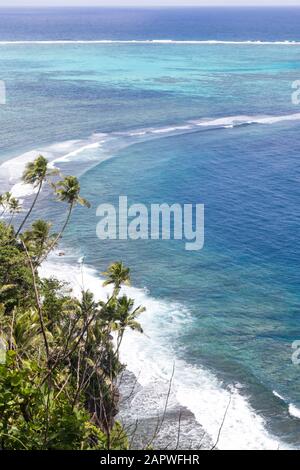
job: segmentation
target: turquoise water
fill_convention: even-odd
[[[20,34],[12,37],[2,31],[0,47],[1,80],[6,80],[7,104],[0,107],[0,161],[6,161],[28,152],[42,151],[65,172],[79,174],[84,196],[92,203],[92,210],[76,209],[64,243],[67,259],[71,265],[84,254],[86,265],[100,272],[112,261],[121,259],[131,267],[133,285],[147,294],[150,314],[144,318],[144,326],[157,350],[148,360],[162,370],[170,352],[183,370],[179,370],[177,380],[187,397],[186,403],[209,430],[215,403],[209,401],[209,388],[201,382],[203,369],[209,374],[204,380],[216,380],[219,388],[226,390],[233,387],[255,414],[250,418],[244,404],[235,400],[224,446],[230,447],[230,432],[236,440],[241,422],[252,431],[253,440],[239,436],[239,447],[268,447],[269,443],[255,425],[261,417],[267,434],[286,445],[298,446],[299,442],[300,370],[291,361],[291,343],[300,338],[299,315],[299,201],[300,107],[291,104],[292,82],[300,78],[300,44],[244,44],[244,40],[299,40],[292,32],[279,34],[281,22],[276,20],[272,34],[262,37],[248,18],[249,34],[242,28],[224,36],[210,24],[210,37],[185,33],[188,39],[236,40],[239,44],[219,44],[83,43],[27,43],[23,40],[64,39],[185,39],[182,30],[178,37],[168,36],[162,28],[146,36],[95,34],[90,36],[51,34],[48,29],[43,35]],[[183,241],[100,241],[96,236],[96,208],[102,202],[117,204],[119,195],[127,195],[130,203],[203,203],[205,207],[205,247],[199,252],[185,252]],[[61,207],[51,202],[45,193],[38,210],[41,215],[51,217],[57,224],[62,220]],[[14,183],[16,160],[10,164],[11,181],[0,166],[1,185],[4,189]],[[197,394],[203,385],[207,409],[197,415]],[[143,355],[143,341],[137,338],[132,350]],[[4,43],[15,39],[24,41],[20,44]],[[285,12],[292,24],[293,14]]]

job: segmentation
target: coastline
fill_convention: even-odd
[[[174,401],[168,404],[168,388],[167,386],[162,400],[158,398],[154,400],[148,389],[143,387],[139,384],[138,379],[133,373],[126,369],[119,379],[118,383],[121,396],[119,413],[116,418],[121,422],[126,431],[133,450],[145,449],[150,446],[157,450],[211,450],[215,444],[197,420],[193,413],[187,408]],[[143,403],[143,407],[137,405]]]
[[[221,439],[220,449],[232,449],[234,441],[239,449],[274,449],[287,447],[267,432],[263,418],[252,409],[246,397],[239,393],[240,384],[234,384],[231,389],[226,388],[208,371],[202,368],[200,364],[195,367],[181,360],[176,360],[176,371],[170,409],[166,415],[165,425],[172,435],[172,443],[178,427],[178,416],[182,413],[187,429],[193,422],[193,443],[197,441],[205,429],[207,443],[215,442],[230,396],[234,397]],[[139,392],[135,398],[135,402],[148,391],[149,395],[160,397],[162,410],[176,355],[170,344],[165,345],[166,339],[163,334],[165,327],[177,329],[181,323],[189,322],[189,312],[181,305],[163,301],[150,297],[147,291],[131,287],[127,293],[141,305],[146,305],[147,311],[142,321],[146,334],[142,339],[130,333],[126,336],[121,355],[122,361],[127,364],[127,370],[134,382],[138,376]],[[212,128],[221,129],[254,124],[274,124],[283,121],[300,119],[300,113],[290,115],[276,116],[236,116],[190,121],[185,125],[146,129],[137,129],[126,133],[96,134],[85,140],[75,140],[63,142],[47,147],[45,155],[49,158],[50,166],[61,165],[64,171],[65,165],[72,164],[72,170],[85,173],[86,169],[99,164],[106,159],[114,157],[112,147],[115,152],[121,148],[151,139],[171,136],[175,133],[188,133]],[[67,263],[68,256],[63,260],[55,257],[43,266],[45,277],[53,275],[69,282],[74,291],[80,294],[83,281],[85,286],[104,299],[109,290],[99,287],[102,281],[93,268],[77,265],[74,270],[74,256],[69,258],[72,264]],[[27,188],[20,184],[20,177],[26,162],[31,160],[37,151],[26,153],[15,159],[4,162],[0,167],[4,172],[10,169],[12,164],[18,163],[17,171],[12,173],[13,181],[7,179],[6,183],[14,183],[14,188],[24,190],[19,197],[23,196],[27,200]],[[139,401],[139,415],[151,434],[154,424],[158,419],[152,415],[147,416],[144,399]],[[86,154],[89,150],[93,151],[100,148],[100,156],[93,154],[85,161]],[[127,415],[126,422],[132,423],[132,418]],[[161,324],[161,313],[166,323]],[[142,430],[138,435],[143,436]],[[155,408],[159,408],[156,401]]]
[[[121,361],[125,363],[125,370],[119,377],[117,382],[120,393],[119,412],[116,417],[122,424],[128,435],[129,440],[133,449],[143,449],[150,446],[156,449],[199,450],[210,450],[216,444],[202,426],[191,411],[177,400],[173,390],[172,379],[164,381],[163,387],[158,383],[160,390],[153,394],[152,384],[144,385],[140,381],[140,374],[135,374],[126,360],[123,346],[120,351]],[[96,289],[90,282],[86,283],[86,276],[91,274],[90,268],[85,268],[78,263],[77,276],[74,276],[74,270],[69,270],[70,277],[68,278],[65,273],[59,270],[60,263],[55,259],[53,266],[52,261],[43,264],[40,270],[40,274],[45,277],[54,277],[69,283],[76,297],[79,296],[82,288],[91,289],[95,295],[104,300],[110,291],[110,287]],[[135,361],[133,356],[130,361]]]
[[[176,353],[164,334],[166,326],[177,329],[181,322],[189,322],[189,314],[182,305],[172,304],[150,297],[146,291],[130,287],[123,287],[121,291],[135,299],[136,306],[141,305],[146,306],[146,311],[139,319],[145,331],[144,335],[130,331],[125,334],[120,352],[121,360],[126,366],[126,378],[123,389],[123,405],[120,410],[120,417],[126,426],[133,427],[138,419],[140,423],[135,444],[147,441],[158,422],[158,416],[165,414],[163,433],[167,439],[174,443],[180,414],[182,415],[184,428],[189,432],[189,441],[209,447],[217,442],[219,450],[269,450],[286,449],[286,445],[268,433],[263,418],[252,409],[246,398],[240,394],[238,384],[228,389],[209,371],[199,365],[193,366],[180,359],[176,359]],[[91,290],[99,300],[105,299],[110,292],[110,288],[102,286],[101,277],[94,269],[81,264],[67,263],[69,254],[67,248],[64,262],[55,255],[43,265],[40,271],[42,277],[55,277],[69,284],[75,296],[79,296],[82,288]],[[163,446],[167,443],[163,439],[157,443]],[[129,404],[125,398],[132,394]],[[222,425],[222,432],[218,440],[218,434]],[[148,430],[145,436],[143,426]]]
[[[267,433],[263,420],[251,407],[244,396],[239,393],[239,384],[234,384],[230,390],[225,388],[211,373],[200,366],[195,367],[176,359],[175,389],[171,400],[176,403],[168,415],[168,426],[177,428],[180,409],[188,424],[191,420],[197,428],[195,440],[204,428],[208,439],[212,436],[210,443],[215,440],[231,394],[234,398],[219,448],[232,449],[234,440],[239,448],[277,449],[286,447]],[[147,291],[131,287],[128,293],[140,305],[146,305],[147,311],[142,321],[146,334],[144,338],[137,338],[135,334],[125,336],[125,344],[121,352],[123,362],[127,364],[128,372],[139,379],[139,386],[153,394],[163,395],[169,382],[177,352],[168,345],[164,345],[166,339],[163,334],[166,324],[176,332],[181,323],[189,322],[189,313],[182,305],[163,302],[148,295]],[[115,156],[111,151],[111,141],[115,150],[152,138],[166,137],[176,132],[193,132],[193,129],[218,128],[224,129],[242,125],[259,124],[273,124],[283,120],[300,120],[300,113],[283,116],[235,116],[211,119],[206,119],[188,122],[192,129],[180,126],[175,127],[155,128],[131,131],[126,133],[99,134],[94,134],[90,139],[69,141],[47,147],[50,165],[60,164],[70,166],[72,172],[85,171],[87,166],[97,165],[106,159]],[[74,255],[70,260],[73,264],[65,263],[66,259],[59,259],[55,256],[41,268],[45,277],[54,275],[70,283],[74,291],[80,294],[83,281],[85,286],[104,299],[109,290],[100,287],[101,281],[94,269],[84,266],[82,271],[78,262],[74,269]],[[82,152],[98,149],[104,136],[107,137],[108,146],[99,157],[81,163]],[[22,167],[33,158],[33,152],[29,152],[15,159],[20,165],[18,171],[13,174],[15,187],[23,187],[19,184]],[[11,166],[13,160],[9,160],[0,166],[0,173]],[[153,415],[145,419],[149,426],[153,426]],[[161,324],[160,314],[162,311],[167,323]],[[256,431],[249,432],[252,425]],[[161,354],[159,358],[155,357],[155,353]],[[27,204],[28,194],[24,195]],[[175,420],[174,409],[177,415]]]
[[[17,380],[3,384],[5,409],[12,412],[1,443],[2,449],[66,448],[71,444],[75,450],[103,442],[103,449],[113,449],[113,421],[117,421],[116,449],[197,451],[202,450],[300,450],[300,379],[296,345],[300,337],[298,280],[300,257],[299,221],[299,152],[300,95],[299,64],[300,42],[300,7],[285,6],[217,7],[79,7],[2,7],[0,18],[0,48],[3,64],[0,80],[0,113],[3,121],[0,162],[1,211],[0,224],[4,239],[0,312],[4,310],[2,348],[23,352],[15,374],[28,373],[26,384],[33,384],[39,398],[36,405],[15,388]],[[173,237],[162,245],[140,240],[122,239],[120,208],[116,201],[120,195],[135,205],[204,203],[205,207],[205,247],[199,254],[185,253]],[[69,433],[73,409],[89,366],[104,385],[80,400],[83,413],[88,409],[85,434],[99,417],[99,432],[85,443],[85,435],[77,446],[81,425]],[[116,242],[100,241],[97,231],[101,204],[112,204],[116,210]],[[69,179],[65,175],[72,175],[80,194],[91,206],[90,212],[78,207],[72,212],[71,198],[59,204],[61,184]],[[53,401],[62,405],[56,413],[62,426],[54,421],[53,440],[49,417],[51,395],[44,393],[44,375],[51,377],[53,358],[62,359],[58,387],[56,373],[45,390],[58,388]],[[124,284],[118,289],[116,278],[111,279],[120,298],[111,309],[100,308],[112,294],[112,285],[102,286],[116,265],[124,264],[124,279],[131,275],[132,285]],[[24,172],[39,155],[51,172],[38,186],[22,182]],[[94,298],[91,325],[101,319],[95,336],[86,335],[86,300]],[[136,324],[128,320],[124,334],[122,329],[124,301],[134,304]],[[37,240],[47,230],[51,255],[39,257]],[[78,340],[69,352],[73,360],[66,364],[63,352],[71,343],[68,338],[74,323]],[[82,367],[81,342],[92,359],[85,371]],[[30,260],[41,259],[36,278]],[[51,242],[62,228],[64,235],[54,247]],[[65,296],[75,302],[61,309]],[[54,316],[61,329],[52,329]],[[104,367],[97,367],[104,357]]]

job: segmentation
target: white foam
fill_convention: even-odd
[[[264,115],[254,116],[242,115],[194,120],[175,126],[157,128],[137,129],[124,133],[117,132],[109,134],[94,134],[85,140],[70,140],[63,142],[53,144],[45,148],[41,148],[30,151],[10,160],[6,161],[0,165],[0,181],[4,186],[8,184],[13,188],[13,192],[16,197],[26,197],[32,195],[35,191],[28,186],[21,188],[20,183],[22,174],[27,163],[35,159],[38,154],[42,154],[48,159],[50,168],[58,168],[60,163],[68,163],[80,159],[82,154],[84,154],[84,162],[89,160],[85,152],[98,149],[102,147],[107,143],[114,141],[114,153],[119,149],[129,146],[139,141],[150,139],[165,137],[177,134],[182,134],[195,131],[200,128],[207,128],[212,127],[226,129],[231,129],[238,126],[255,124],[270,125],[282,122],[296,121],[300,121],[300,112],[295,114],[276,116]],[[106,152],[105,154],[92,154],[91,159],[95,162],[101,162],[114,156]],[[132,138],[133,139],[122,140],[123,136]]]
[[[171,128],[166,128],[158,129],[151,131],[153,134],[161,134],[174,132],[177,129],[173,127],[169,127]]]
[[[131,131],[130,136],[136,137],[134,136],[142,136],[146,135],[147,132],[145,131],[139,131],[135,132],[132,132]]]
[[[300,409],[295,406],[296,405],[290,404],[289,407],[289,414],[292,416],[300,419]]]
[[[263,124],[273,124],[281,122],[290,121],[296,121],[300,120],[300,113],[296,113],[291,115],[277,116],[267,116],[264,118],[260,118],[255,121],[255,122]]]
[[[186,130],[190,130],[192,127],[189,125],[186,125],[182,126],[178,126],[163,128],[150,131],[154,134],[165,134],[165,133],[169,134],[173,133],[177,131]]]
[[[21,198],[25,198],[32,195],[33,194],[37,193],[38,189],[39,188],[33,188],[31,185],[27,184],[19,183],[14,184],[10,190],[10,191],[13,197],[20,199]]]
[[[238,115],[236,116],[227,116],[219,118],[195,120],[191,121],[194,125],[199,126],[205,127],[212,126],[220,127],[232,125],[239,123],[243,123],[248,122],[252,118],[249,116],[242,115]]]
[[[274,396],[285,402],[285,401],[284,397],[274,390],[273,392],[272,392]]]
[[[151,299],[143,293],[139,297],[136,292],[131,295],[147,308],[147,313],[140,319],[148,337],[141,337],[132,332],[128,332],[125,336],[121,351],[123,360],[127,363],[127,367],[138,377],[138,381],[145,387],[151,388],[154,394],[165,388],[172,375],[173,364],[175,360],[175,371],[172,384],[172,391],[179,403],[193,412],[197,420],[211,437],[215,443],[227,408],[231,399],[231,401],[218,444],[219,449],[233,449],[237,450],[256,449],[276,449],[283,446],[267,432],[265,423],[262,417],[256,414],[247,401],[238,391],[237,387],[232,387],[231,391],[225,389],[213,374],[199,365],[193,366],[182,360],[176,360],[176,351],[173,351],[170,343],[172,336],[172,329],[180,330],[180,322],[186,324],[187,319],[182,306],[167,305]]]
[[[171,378],[175,360],[175,368],[170,399],[172,404],[176,401],[193,412],[196,418],[215,443],[227,407],[231,398],[231,403],[229,407],[218,445],[218,449],[273,449],[284,448],[283,444],[268,434],[263,418],[255,413],[249,404],[246,398],[239,394],[240,386],[233,386],[231,390],[225,389],[213,374],[199,365],[193,366],[178,358],[172,346],[172,340],[185,325],[192,320],[188,310],[179,304],[157,300],[149,296],[145,290],[138,289],[131,287],[127,287],[122,290],[135,299],[136,305],[142,305],[146,307],[146,312],[141,315],[140,320],[145,331],[144,335],[129,331],[125,335],[121,350],[122,360],[127,364],[127,368],[136,375],[140,384],[147,389],[148,393],[158,397],[157,402],[161,409],[164,403],[160,398],[165,395]],[[94,270],[85,267],[81,264],[76,267],[51,261],[44,264],[41,270],[41,275],[46,276],[54,275],[64,281],[70,282],[74,290],[74,295],[80,295],[82,288],[89,289],[95,294],[96,298],[104,300],[111,291],[109,287],[103,288],[101,279]],[[148,410],[139,410],[140,415]],[[143,407],[143,402],[138,404]]]
[[[49,162],[49,168],[58,168],[56,163],[63,162],[69,162],[76,158],[80,154],[86,150],[100,148],[102,141],[98,141],[106,134],[94,134],[86,140],[69,140],[53,144],[46,147],[41,147],[24,153],[16,157],[6,161],[0,165],[0,183],[10,186],[10,192],[16,197],[21,198],[30,196],[37,191],[29,185],[21,183],[21,179],[27,163],[33,161],[37,156],[42,154]]]
[[[0,41],[0,46],[13,45],[72,45],[83,44],[90,45],[95,44],[103,45],[107,44],[144,45],[214,45],[231,45],[252,46],[250,45],[259,46],[300,46],[300,41],[287,40],[283,41],[271,41],[249,40],[244,41],[224,40],[173,40],[169,39],[135,40],[117,40],[103,39],[101,40],[30,40],[8,41]]]
[[[35,159],[41,152],[38,150],[32,150],[10,160],[6,161],[0,165],[0,182],[1,186],[5,184],[9,186],[9,190],[15,198],[25,198],[32,195],[36,193],[37,189],[34,188],[30,185],[21,183],[21,178],[27,163]],[[52,155],[48,152],[44,150],[43,154],[45,158],[50,159]]]
[[[260,116],[262,115],[254,116],[243,115],[231,116],[223,117],[215,119],[207,119],[195,120],[191,121],[195,126],[204,127],[218,127],[231,128],[236,126],[256,124],[274,124],[282,122],[296,121],[300,121],[300,113],[295,113],[293,114],[276,116],[266,115]]]
[[[95,142],[95,143],[84,145],[77,149],[68,153],[65,155],[54,160],[52,163],[53,164],[65,162],[69,162],[75,157],[87,150],[99,148],[101,145],[101,143],[99,142]]]
[[[0,177],[4,175],[12,183],[19,180],[23,173],[25,167],[27,163],[31,161],[38,156],[41,152],[37,149],[38,150],[32,150],[7,161],[6,161],[0,165]],[[46,158],[52,157],[49,153],[45,151],[44,154]]]

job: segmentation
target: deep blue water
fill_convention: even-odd
[[[0,79],[7,83],[7,104],[0,107],[0,162],[34,149],[53,152],[49,145],[80,138],[84,147],[93,133],[104,133],[102,147],[87,149],[59,166],[67,172],[80,174],[83,193],[93,204],[91,211],[77,209],[66,237],[65,246],[71,262],[84,253],[88,265],[102,271],[109,262],[120,258],[131,267],[134,286],[148,289],[151,297],[169,303],[172,318],[172,301],[188,312],[189,319],[175,328],[169,317],[162,319],[161,340],[174,349],[176,357],[190,366],[207,368],[223,383],[223,387],[238,383],[251,406],[264,420],[269,433],[289,444],[299,445],[300,421],[288,411],[289,404],[300,407],[300,369],[291,362],[291,342],[300,338],[299,315],[299,227],[300,178],[299,167],[300,145],[299,134],[300,108],[291,102],[292,82],[300,79],[300,45],[262,44],[111,44],[26,44],[26,41],[87,40],[150,40],[154,39],[241,41],[300,41],[300,9],[208,9],[54,10],[0,10]],[[95,231],[98,221],[94,210],[100,202],[116,203],[120,194],[127,195],[130,202],[205,203],[205,245],[202,251],[188,253],[180,241],[98,241]],[[191,120],[221,119],[219,124],[172,132],[167,129],[185,126]],[[61,209],[44,199],[40,207],[41,215],[49,214],[56,222],[62,218]],[[134,137],[135,130],[158,130],[164,128],[164,133]],[[274,122],[269,117],[293,115],[293,119]],[[249,125],[229,126],[228,116]],[[15,46],[2,41],[25,41]],[[282,395],[284,401],[274,396],[273,390]],[[236,421],[246,419],[241,411]],[[103,156],[115,157],[99,163]],[[256,122],[268,116],[264,123]]]
[[[88,39],[158,39],[207,40],[211,39],[234,40],[300,40],[299,28],[300,16],[300,8],[263,8],[257,9],[249,8],[175,8],[169,9],[163,8],[117,9],[105,8],[101,9],[93,8],[29,9],[2,9],[0,13],[0,39],[7,40],[47,40],[64,39],[69,40]]]

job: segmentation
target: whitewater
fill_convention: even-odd
[[[124,292],[134,298],[137,305],[146,306],[146,312],[139,318],[145,331],[145,335],[129,332],[125,336],[121,352],[121,356],[129,371],[133,373],[150,400],[158,397],[158,408],[162,413],[168,384],[172,378],[172,387],[170,403],[177,403],[190,410],[215,443],[225,412],[226,417],[218,445],[219,449],[282,449],[286,446],[276,438],[268,433],[265,421],[250,405],[245,394],[241,393],[242,385],[234,382],[230,387],[226,386],[208,370],[200,365],[193,366],[176,357],[176,352],[165,334],[166,329],[177,332],[181,325],[193,322],[189,311],[183,304],[159,300],[150,296],[146,289],[137,289],[133,287],[125,287]],[[80,176],[89,169],[100,164],[107,159],[115,157],[120,149],[150,139],[154,139],[192,132],[199,132],[212,129],[232,129],[239,126],[258,125],[272,125],[280,122],[300,120],[300,113],[279,116],[254,116],[242,115],[198,119],[171,126],[158,128],[134,129],[126,132],[102,133],[94,134],[85,140],[79,139],[54,144],[43,148],[32,150],[5,162],[0,167],[0,182],[13,192],[15,196],[24,198],[26,205],[28,197],[33,193],[32,188],[21,183],[20,179],[26,163],[41,153],[49,160],[51,167],[73,170]],[[103,288],[101,276],[93,268],[78,264],[67,263],[55,256],[41,268],[41,275],[47,277],[54,275],[60,279],[69,282],[78,297],[83,288],[91,290],[97,298],[105,299],[109,292],[109,288]],[[147,406],[137,398],[136,402],[140,415],[147,415]],[[299,411],[292,404],[288,404],[290,414],[299,418]],[[85,253],[77,253],[82,257]],[[106,268],[102,265],[101,272]]]
[[[14,196],[22,199],[34,194],[35,190],[29,185],[21,184],[21,178],[27,163],[33,160],[37,155],[41,154],[48,159],[50,168],[63,168],[67,164],[73,164],[79,161],[84,162],[84,166],[79,166],[79,170],[76,176],[81,176],[92,167],[96,166],[106,160],[114,157],[118,151],[132,145],[154,139],[196,132],[207,129],[231,129],[237,127],[253,125],[269,125],[292,121],[300,121],[300,113],[276,116],[264,115],[239,115],[214,118],[206,118],[196,119],[172,126],[157,128],[136,129],[125,132],[97,133],[93,134],[86,139],[71,140],[57,143],[44,147],[33,149],[18,156],[5,161],[0,166],[0,184],[3,189],[11,192]]]
[[[214,443],[218,442],[218,448],[225,450],[245,450],[249,449],[264,450],[287,449],[286,445],[268,433],[264,420],[252,409],[247,400],[240,392],[241,384],[236,383],[227,388],[208,370],[200,366],[194,366],[176,358],[176,353],[165,334],[165,330],[177,332],[182,325],[192,321],[189,311],[182,305],[155,299],[148,294],[147,289],[139,289],[132,287],[124,287],[121,292],[135,299],[135,305],[143,305],[147,310],[139,318],[145,332],[143,335],[130,331],[125,334],[120,353],[121,359],[126,365],[128,370],[134,374],[143,391],[143,400],[139,400],[139,394],[135,399],[135,407],[130,410],[138,418],[149,416],[149,401],[154,402],[159,415],[162,417],[167,398],[169,384],[171,383],[171,392],[167,405],[173,408],[176,403],[190,410]],[[43,265],[39,274],[44,277],[54,276],[62,281],[69,283],[78,298],[84,288],[94,293],[96,300],[106,300],[111,291],[108,287],[103,287],[103,279],[95,269],[83,265],[81,256],[77,265],[62,262],[55,256]],[[193,440],[200,443],[201,436],[193,435]],[[218,441],[218,434],[225,415],[225,421]]]

